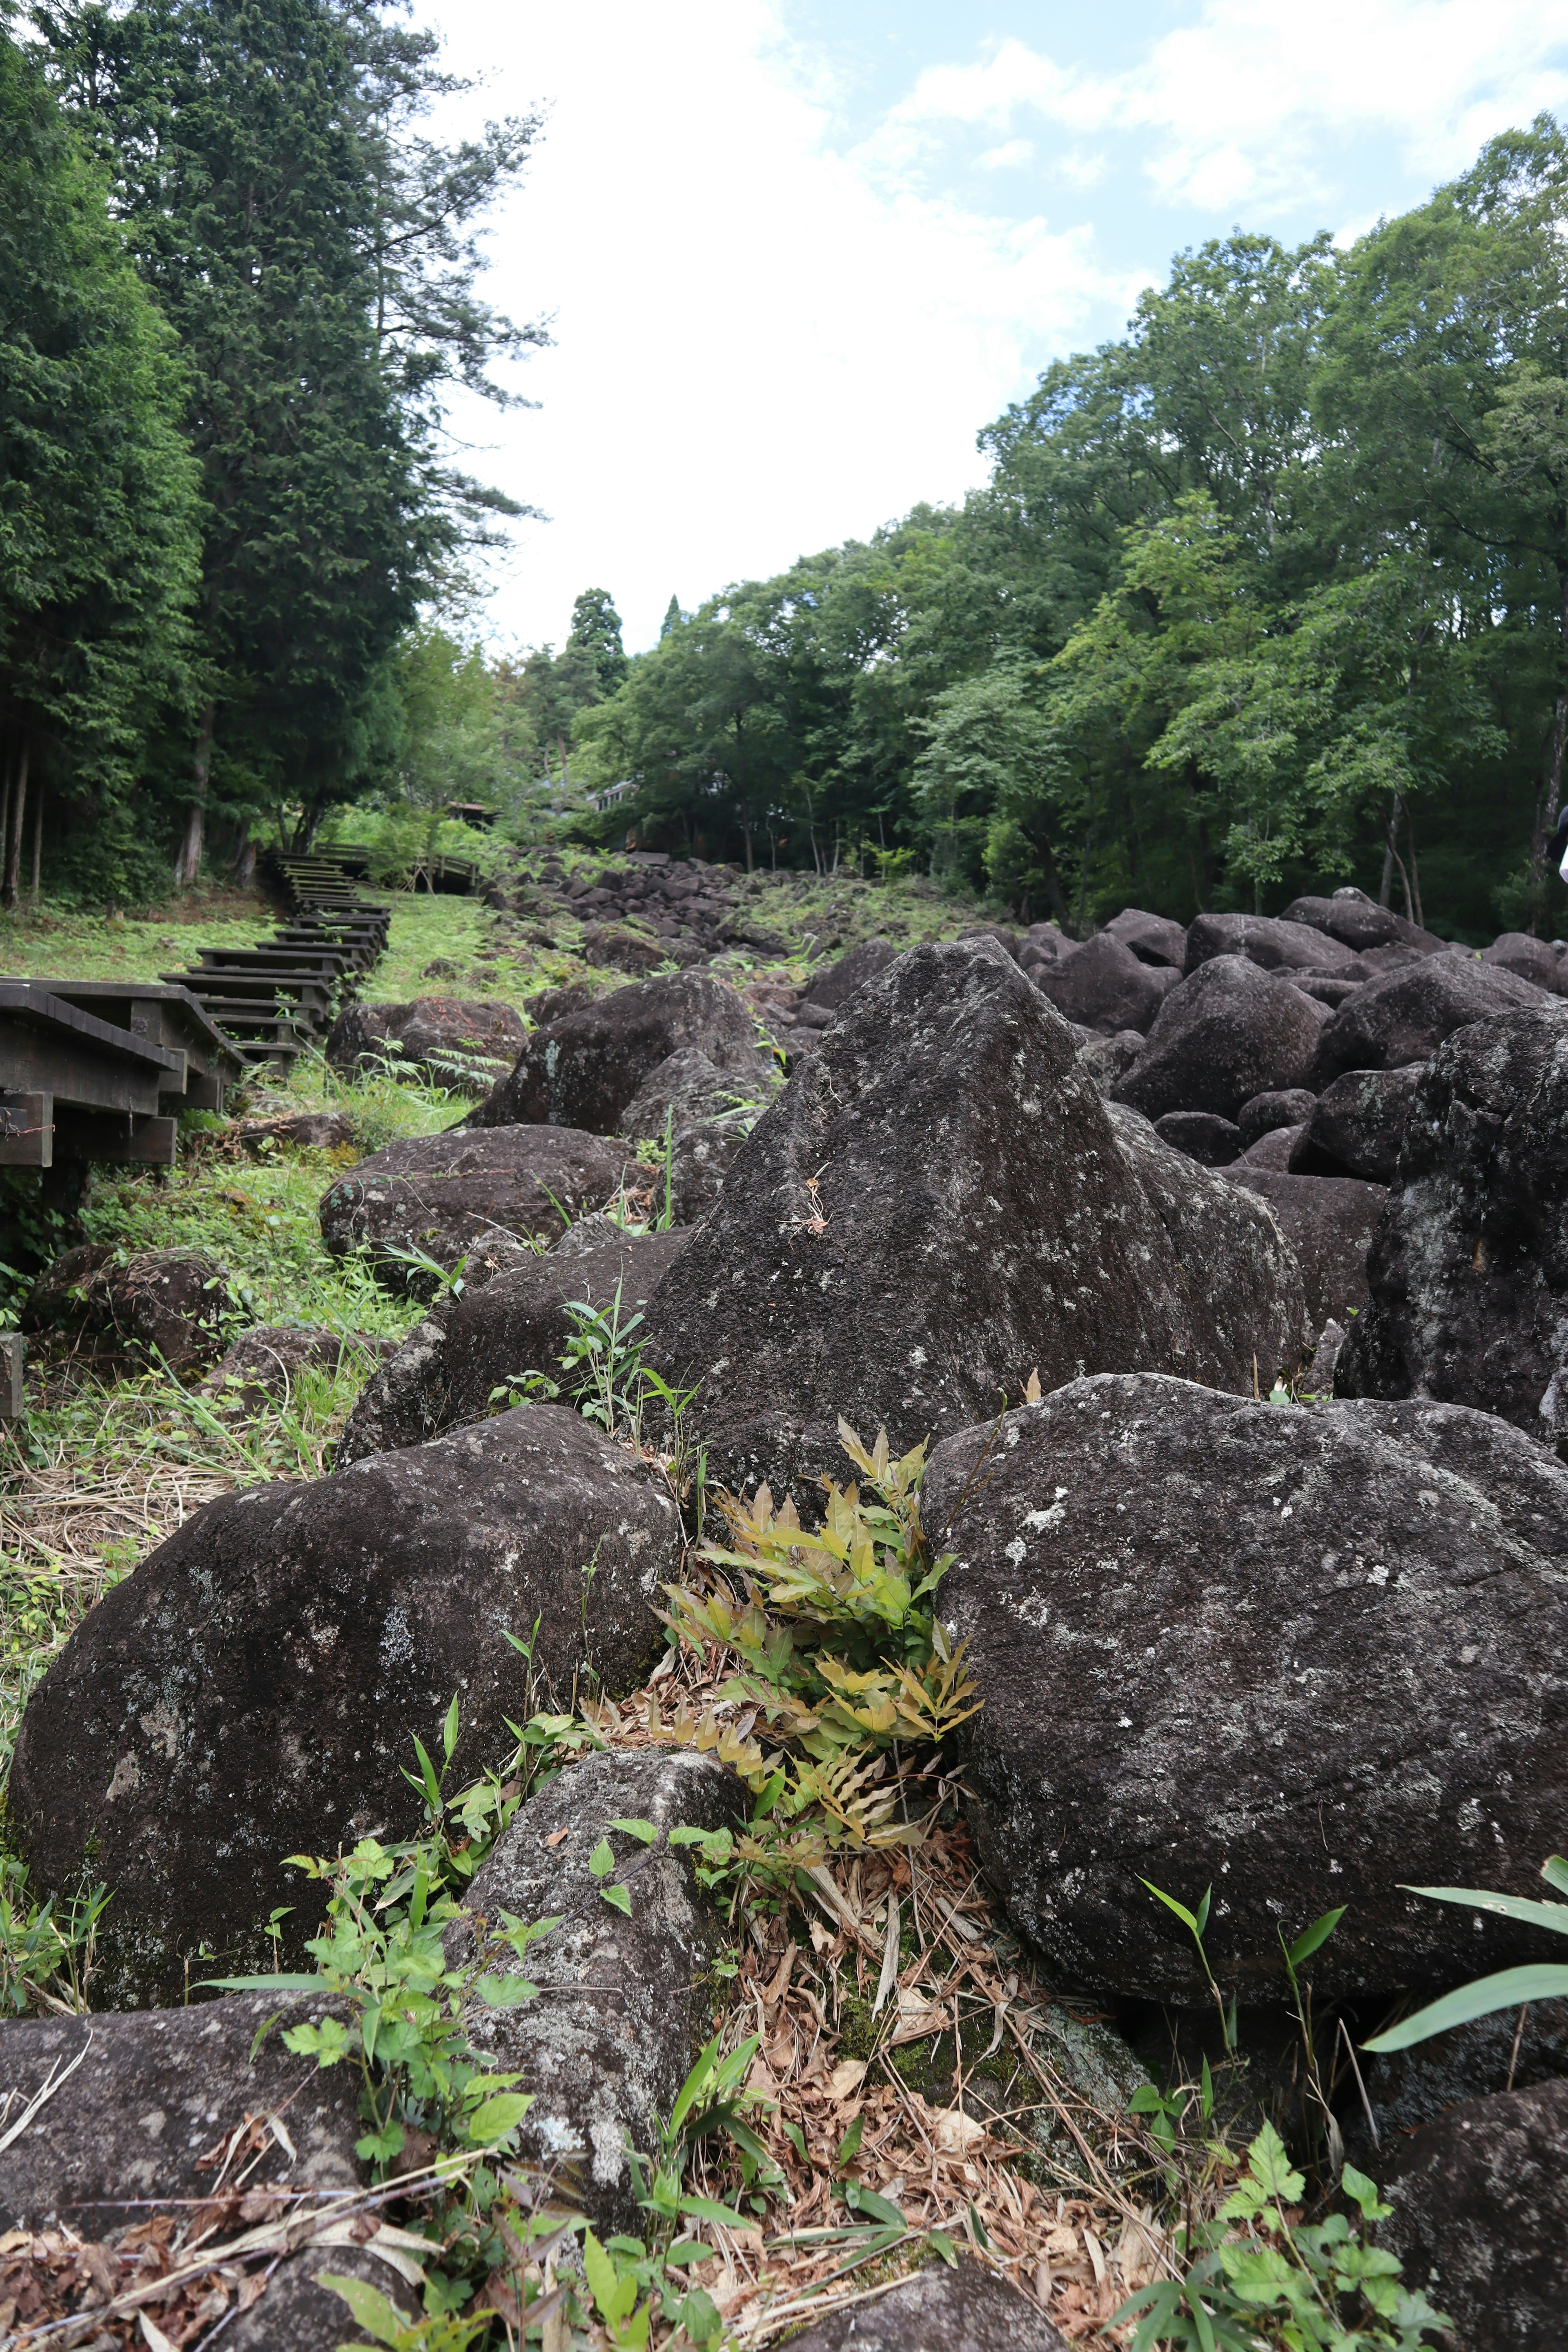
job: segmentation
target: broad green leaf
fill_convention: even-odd
[[[657,1840],[658,1832],[654,1823],[639,1818],[617,1818],[610,1821],[608,1826],[635,1838],[646,1845],[650,1845]]]
[[[1292,1967],[1298,1967],[1324,1943],[1337,1927],[1347,1906],[1342,1906],[1324,1913],[1305,1930],[1288,1948],[1288,1958]]]
[[[520,1976],[487,1976],[477,1980],[472,1989],[485,2005],[492,2009],[499,2009],[520,2005],[535,1997],[538,1988]]]
[[[389,2121],[374,2133],[366,2134],[356,2142],[356,2153],[365,2161],[385,2160],[398,2154],[405,2145],[405,2137],[403,2127],[395,2121]]]
[[[950,2268],[956,2270],[958,2266],[958,2257],[950,2237],[938,2230],[927,2232],[926,2242],[938,2254]]]
[[[458,1741],[459,1727],[459,1708],[458,1696],[455,1693],[443,1724],[443,1746],[445,1761],[450,1762]]]
[[[516,2126],[532,2104],[532,2095],[507,2092],[486,2097],[464,2119],[466,2134],[469,2142],[476,2145],[488,2144],[499,2139]]]
[[[1541,1874],[1545,1881],[1562,1893],[1568,1894],[1568,1858],[1559,1855],[1552,1855],[1542,1864]]]
[[[1305,2186],[1303,2176],[1292,2168],[1282,2139],[1273,2125],[1266,2122],[1248,2149],[1249,2174],[1261,2190],[1285,2206],[1296,2203],[1302,2197]]]
[[[1347,2163],[1343,2168],[1341,2184],[1344,2193],[1355,2202],[1365,2219],[1372,2220],[1382,2218],[1393,2210],[1383,2203],[1376,2184],[1354,2167]]]
[[[280,1973],[276,1974],[201,1980],[200,1989],[216,1989],[229,1991],[263,1991],[267,1990],[321,1992],[324,1989],[321,1974]]]
[[[631,1916],[631,1900],[628,1888],[625,1884],[616,1884],[601,1887],[602,1899],[607,1904],[627,1916]]]
[[[731,2228],[743,2230],[750,2226],[745,2217],[732,2209],[708,2199],[683,2194],[678,2199],[680,2216],[704,2220]]]
[[[1409,2047],[1432,2036],[1496,2011],[1535,2001],[1568,1996],[1568,1964],[1536,1964],[1519,1967],[1479,1979],[1445,1996],[1362,2046],[1379,2055]]]
[[[584,2231],[583,2256],[585,2274],[601,2318],[611,2326],[630,2313],[637,2298],[637,2282],[634,2274],[621,2275],[613,2260],[590,2228]]]
[[[852,2160],[858,2152],[864,2131],[864,2111],[856,2115],[840,2142],[836,2161],[840,2168]]]
[[[316,2284],[340,2296],[349,2306],[357,2324],[382,2344],[395,2347],[405,2329],[405,2319],[385,2295],[367,2283],[349,2275],[322,2271],[317,2274]]]
[[[614,1855],[607,1840],[601,1839],[589,1858],[588,1867],[595,1877],[601,1879],[608,1875],[615,1867]]]

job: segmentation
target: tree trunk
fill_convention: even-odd
[[[257,861],[257,850],[247,828],[242,834],[234,862],[233,878],[236,887],[242,889],[249,887],[254,876]]]
[[[200,870],[204,847],[205,807],[207,797],[216,705],[210,698],[203,709],[192,765],[194,795],[188,813],[185,830],[174,868],[174,885],[181,889],[194,887]]]
[[[1390,905],[1393,877],[1395,859],[1394,836],[1398,799],[1396,794],[1385,820],[1385,852],[1378,903],[1386,909]]]
[[[0,790],[0,881],[3,881],[5,851],[8,842],[14,763],[7,751],[4,766],[3,790]]]
[[[0,902],[7,908],[14,908],[17,899],[21,853],[26,807],[29,752],[28,740],[24,737],[21,748],[7,841],[3,887],[0,891]]]
[[[1425,928],[1416,850],[1414,835],[1413,822],[1408,803],[1402,800],[1409,852],[1410,872],[1410,887],[1414,908],[1414,920],[1420,927]]]
[[[33,909],[37,911],[40,898],[42,831],[43,827],[43,792],[41,786],[36,797],[31,866],[30,897]]]

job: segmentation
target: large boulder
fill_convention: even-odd
[[[618,1293],[623,1325],[644,1314],[653,1292],[690,1236],[685,1229],[633,1237],[610,1229],[584,1249],[563,1244],[539,1257],[528,1257],[479,1287],[444,1296],[393,1357],[367,1383],[351,1414],[334,1457],[339,1471],[374,1454],[423,1444],[457,1425],[479,1420],[494,1411],[497,1392],[521,1394],[527,1374],[539,1373],[561,1386],[568,1378],[560,1361],[574,1327],[566,1307],[580,1301],[605,1314],[614,1312]]]
[[[1243,1147],[1239,1125],[1205,1111],[1173,1111],[1165,1114],[1154,1125],[1161,1140],[1203,1165],[1213,1168],[1227,1167],[1239,1157]]]
[[[1019,2288],[966,2255],[954,2269],[934,2261],[873,2301],[834,2309],[791,2341],[792,2352],[1069,2352],[1068,2339]]]
[[[1184,1376],[1215,1387],[1249,1393],[1258,1380],[1293,1370],[1310,1334],[1301,1271],[1273,1210],[1169,1142],[1140,1115],[1124,1105],[1110,1104],[1107,1115],[1124,1159],[1160,1220],[1174,1262],[1179,1294],[1185,1302],[1190,1331],[1180,1369]]]
[[[1391,1069],[1347,1071],[1327,1086],[1306,1118],[1305,1129],[1291,1156],[1294,1172],[1312,1175],[1356,1177],[1386,1186],[1394,1180],[1410,1108],[1426,1066],[1414,1064]]]
[[[699,1048],[717,1068],[755,1078],[759,1066],[754,1015],[736,991],[704,971],[690,971],[610,991],[537,1028],[513,1070],[468,1119],[476,1129],[541,1123],[609,1137],[616,1132],[623,1115],[649,1076],[672,1055],[684,1049]]]
[[[1480,954],[1483,964],[1509,971],[1551,993],[1564,993],[1563,975],[1556,953],[1550,943],[1527,933],[1509,932],[1500,936]]]
[[[828,1012],[836,1012],[866,982],[879,976],[896,958],[899,951],[890,940],[876,936],[858,946],[814,976],[802,996],[801,1004],[815,1006]]]
[[[742,1146],[719,1200],[649,1303],[649,1359],[672,1381],[701,1383],[693,1415],[708,1446],[710,1473],[734,1486],[760,1476],[808,1500],[818,1476],[839,1467],[839,1414],[870,1436],[883,1423],[899,1450],[994,1412],[1037,1370],[1047,1388],[1102,1365],[1235,1366],[1236,1334],[1216,1337],[1146,1189],[1122,1152],[1097,1089],[1077,1065],[1073,1033],[996,944],[985,940],[915,948],[861,990]],[[1182,1198],[1198,1180],[1230,1191],[1173,1152]],[[1293,1276],[1271,1220],[1257,1212],[1257,1232]],[[1255,1300],[1255,1318],[1269,1325],[1279,1301]]]
[[[1325,1013],[1289,983],[1240,955],[1222,955],[1205,961],[1167,996],[1149,1034],[1145,1051],[1117,1089],[1118,1097],[1154,1119],[1172,1110],[1205,1110],[1234,1121],[1242,1105],[1260,1093],[1301,1087],[1310,1073]]]
[[[127,1356],[144,1364],[163,1360],[179,1378],[195,1377],[222,1354],[226,1328],[238,1315],[237,1292],[227,1268],[197,1250],[125,1252],[109,1244],[82,1244],[66,1251],[42,1273],[29,1292],[21,1320],[25,1332],[56,1328],[79,1335],[92,1352]]]
[[[700,1048],[686,1048],[671,1055],[650,1073],[621,1117],[616,1132],[629,1140],[663,1140],[667,1133],[675,1134],[694,1124],[732,1116],[739,1108],[760,1109],[772,1090],[759,1063],[747,1071],[720,1070]]]
[[[1342,1355],[1335,1381],[1341,1394],[1386,1397],[1428,1396],[1481,1407],[1563,1450],[1568,1441],[1568,1240],[1562,1210],[1568,1169],[1568,1003],[1545,998],[1534,1009],[1469,1025],[1442,1045],[1413,1097],[1396,1181],[1368,1260],[1371,1297]]]
[[[626,2158],[627,2143],[645,2157],[658,2152],[659,2131],[714,2021],[708,1973],[725,1937],[723,1921],[697,1887],[692,1844],[670,1845],[669,1832],[681,1827],[712,1832],[739,1826],[749,1811],[744,1786],[714,1759],[689,1749],[598,1753],[572,1767],[523,1805],[468,1887],[464,1917],[447,1931],[448,1965],[466,1968],[477,1955],[484,1921],[555,1919],[547,1939],[519,1962],[504,1948],[491,1973],[548,1979],[549,1991],[521,2006],[470,2005],[464,2025],[491,2072],[516,2073],[535,2095],[519,2135],[524,2149],[543,2163],[576,2158],[578,2193],[599,2231],[634,2230],[639,2221]],[[609,1843],[616,1866],[607,1879],[590,1867],[601,1841]],[[626,1888],[628,1911],[605,1899],[607,1885]],[[625,1819],[646,1824],[651,1840],[613,1826]]]
[[[397,1343],[358,1333],[345,1334],[321,1326],[255,1326],[234,1342],[199,1386],[221,1404],[254,1414],[271,1403],[287,1403],[295,1396],[302,1375],[314,1373],[331,1380],[345,1364],[368,1370],[395,1350]]]
[[[338,1259],[363,1251],[383,1286],[428,1299],[440,1284],[411,1252],[450,1272],[477,1245],[499,1231],[543,1244],[554,1240],[574,1218],[603,1207],[620,1189],[628,1166],[628,1150],[593,1133],[561,1128],[520,1126],[474,1131],[464,1127],[430,1137],[400,1139],[358,1164],[324,1193],[318,1211],[325,1246]]]
[[[1142,1882],[1194,1906],[1213,1888],[1205,1948],[1220,1987],[1249,2002],[1283,1997],[1279,1928],[1293,1935],[1331,1906],[1349,1907],[1312,1969],[1321,1996],[1385,1996],[1549,1955],[1542,1931],[1464,1916],[1405,1891],[1413,1884],[1528,1887],[1560,1834],[1568,1791],[1568,1471],[1501,1421],[1451,1406],[1258,1403],[1149,1373],[1083,1380],[1005,1416],[997,1443],[982,1424],[940,1445],[924,1482],[924,1518],[958,1559],[942,1586],[940,1608],[950,1640],[963,1641],[984,1706],[969,1729],[963,1771],[981,1862],[1015,1920],[1067,1982],[1196,2007],[1208,1990],[1193,1944]]]
[[[1461,1027],[1544,1002],[1543,992],[1508,971],[1463,956],[1442,953],[1383,974],[1358,990],[1330,1019],[1324,1028],[1314,1066],[1313,1083],[1321,1092],[1345,1071],[1390,1068],[1428,1061],[1443,1041]]]
[[[1298,1127],[1313,1118],[1317,1099],[1305,1088],[1293,1088],[1261,1093],[1241,1107],[1237,1118],[1244,1149],[1249,1149],[1266,1133]]]
[[[1170,967],[1151,965],[1109,931],[1095,934],[1068,959],[1037,969],[1035,982],[1069,1022],[1108,1034],[1128,1030],[1147,1033],[1176,977]]]
[[[631,1686],[661,1639],[656,1611],[680,1540],[677,1512],[660,1481],[574,1412],[533,1403],[427,1445],[373,1456],[341,1475],[302,1486],[279,1481],[221,1498],[196,1514],[95,1607],[34,1693],[22,1723],[9,1788],[9,1812],[42,1890],[66,1892],[87,1872],[114,1890],[101,1946],[100,1998],[111,2007],[180,1998],[187,1958],[207,1948],[203,1973],[226,1974],[264,1962],[268,1915],[289,1904],[284,1943],[295,1950],[314,1924],[310,1897],[288,1855],[329,1853],[365,1834],[412,1835],[423,1802],[403,1775],[416,1733],[432,1748],[454,1693],[462,1711],[453,1786],[507,1752],[506,1727],[552,1689],[563,1706],[584,1679]],[[531,1669],[505,1636],[534,1633]]]
[[[1237,913],[1204,913],[1195,918],[1187,929],[1184,971],[1189,976],[1205,962],[1219,957],[1242,956],[1266,970],[1331,972],[1354,962],[1353,951],[1331,936],[1304,923]]]
[[[1105,926],[1105,929],[1148,964],[1173,968],[1180,974],[1185,964],[1186,931],[1179,922],[1140,909],[1125,908]]]
[[[1358,888],[1347,885],[1328,897],[1301,897],[1284,909],[1282,920],[1314,928],[1361,954],[1396,944],[1411,947],[1421,955],[1443,951],[1448,943],[1378,903]]]
[[[528,1040],[528,1025],[513,1006],[499,1000],[465,1000],[434,995],[403,1003],[350,1003],[336,1019],[324,1046],[326,1059],[334,1067],[354,1072],[383,1069],[481,1099],[510,1067]]]
[[[1376,1227],[1388,1196],[1386,1187],[1349,1179],[1309,1176],[1263,1167],[1243,1159],[1227,1171],[1231,1180],[1268,1202],[1300,1265],[1304,1290],[1308,1328],[1314,1340],[1331,1319],[1343,1323],[1364,1308],[1368,1296],[1367,1261]]]
[[[1568,2305],[1568,2079],[1462,2102],[1421,2128],[1402,2147],[1385,2189],[1393,2211],[1379,2235],[1402,2262],[1406,2284],[1426,2288],[1430,2301],[1453,2320],[1454,2340],[1468,2352],[1560,2352]]]

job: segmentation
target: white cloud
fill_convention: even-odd
[[[1026,383],[1041,352],[1079,339],[1108,299],[1124,308],[1136,290],[1125,275],[1109,280],[1087,226],[994,215],[884,173],[876,157],[832,151],[826,95],[797,72],[762,0],[692,0],[657,13],[636,0],[512,19],[465,0],[439,0],[454,66],[495,68],[488,110],[548,97],[552,117],[527,183],[492,242],[491,297],[520,316],[553,311],[556,349],[530,360],[520,380],[540,412],[488,427],[498,450],[470,462],[553,518],[519,530],[519,554],[495,601],[497,626],[526,640],[563,635],[573,593],[591,583],[610,588],[626,618],[628,644],[649,643],[672,590],[690,605],[731,577],[767,573],[804,551],[870,530],[921,498],[956,498],[984,475],[974,433]]]
[[[1206,208],[1299,203],[1328,190],[1322,162],[1344,143],[1392,141],[1404,168],[1436,179],[1462,166],[1492,131],[1568,102],[1568,28],[1552,7],[1525,0],[1206,0],[1197,22],[1167,34],[1131,68],[1105,76],[1066,68],[1016,38],[1001,41],[976,63],[929,68],[880,133],[885,153],[926,148],[942,122],[1004,132],[1032,114],[1081,136],[1131,131],[1152,134],[1143,168],[1160,197]]]
[[[1036,152],[1035,142],[1027,139],[1018,138],[983,152],[977,159],[980,167],[989,170],[1000,170],[1022,167],[1033,162]]]

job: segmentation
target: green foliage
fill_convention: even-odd
[[[937,1745],[979,1706],[962,1651],[952,1653],[935,1614],[934,1594],[952,1556],[931,1559],[919,1512],[924,1445],[894,1461],[882,1431],[870,1453],[841,1418],[840,1439],[877,1499],[825,1479],[828,1507],[818,1529],[805,1531],[789,1498],[776,1513],[765,1485],[751,1503],[724,1493],[717,1498],[731,1540],[701,1547],[698,1558],[723,1573],[704,1589],[668,1586],[670,1630],[693,1643],[715,1642],[737,1656],[742,1670],[723,1694],[740,1699],[791,1752],[766,1756],[759,1740],[679,1712],[657,1736],[713,1749],[744,1776],[759,1800],[752,1832],[735,1843],[741,1860],[775,1866],[819,1860],[825,1843],[886,1845],[916,1836],[903,1813],[902,1780],[886,1778],[885,1758],[901,1745]],[[727,1579],[739,1575],[743,1599]]]
[[[318,2273],[318,2284],[340,2296],[347,2304],[358,2326],[377,2345],[389,2347],[391,2352],[466,2352],[489,2327],[489,2314],[465,2318],[451,2313],[435,2315],[410,2324],[384,2294],[368,2283],[342,2273],[323,2271]],[[337,2352],[363,2352],[363,2336],[353,2345],[340,2346]]]
[[[73,1900],[65,1916],[58,1916],[55,1896],[39,1906],[27,1893],[27,1869],[16,1856],[0,1850],[0,2012],[23,2013],[53,2006],[84,2013],[88,2006],[86,1995],[98,1923],[110,1900],[107,1888],[97,1885]]]
[[[1404,2049],[1480,2017],[1535,2001],[1568,1997],[1568,1963],[1538,1963],[1512,1968],[1476,1979],[1433,2002],[1363,2045],[1371,2052],[1384,2053]],[[1568,1903],[1540,1901],[1461,1888],[1411,1886],[1405,1891],[1568,1936]],[[1568,1895],[1568,1859],[1553,1854],[1542,1865],[1541,1876],[1556,1890]]]
[[[1305,2223],[1299,2208],[1306,2188],[1273,2126],[1266,2124],[1248,2149],[1247,2173],[1215,2221],[1192,2231],[1189,2251],[1201,2250],[1183,2282],[1157,2282],[1135,2293],[1112,2317],[1112,2327],[1135,2322],[1131,2352],[1152,2352],[1155,2345],[1194,2352],[1261,2352],[1273,2346],[1284,2352],[1414,2352],[1448,2320],[1432,2309],[1424,2294],[1403,2287],[1397,2257],[1364,2242],[1362,2230],[1390,2213],[1373,2183],[1352,2167],[1345,2167],[1341,2188],[1360,2213],[1356,2223],[1339,2211],[1319,2223]]]

